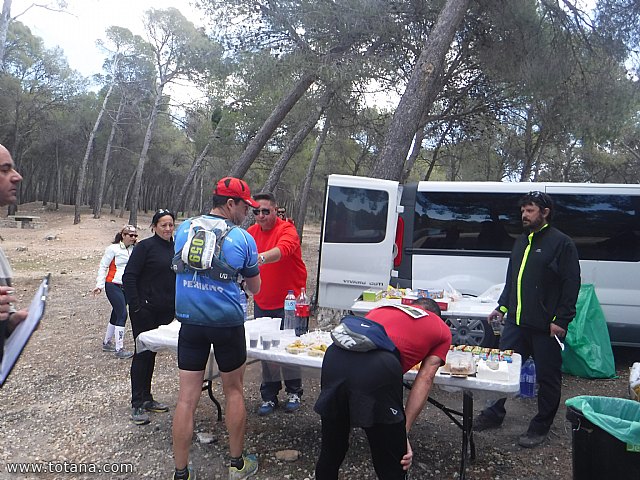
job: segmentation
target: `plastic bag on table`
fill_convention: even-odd
[[[636,362],[630,367],[629,386],[629,393],[632,400],[640,401],[640,362]]]
[[[612,378],[616,376],[614,359],[607,327],[604,315],[596,295],[593,284],[581,285],[576,307],[576,316],[569,326],[565,341],[565,349],[562,353],[562,371],[569,374],[585,378]]]
[[[462,299],[463,297],[462,293],[455,289],[451,284],[447,282],[447,286],[446,290],[445,297],[448,296],[451,300],[452,301],[457,301]]]

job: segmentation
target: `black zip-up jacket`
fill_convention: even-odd
[[[123,274],[123,285],[126,299],[130,309],[135,312],[143,308],[147,309],[153,312],[170,312],[175,311],[175,274],[171,267],[171,263],[174,255],[174,242],[164,240],[156,234],[139,242],[133,250]]]
[[[506,277],[505,287],[498,301],[500,310],[506,314],[507,321],[511,321],[518,325],[545,331],[549,330],[551,321],[566,330],[576,313],[576,302],[580,287],[580,266],[576,247],[571,239],[556,228],[546,225],[538,232],[523,235],[516,240],[512,250]]]

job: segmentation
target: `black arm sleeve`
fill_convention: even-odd
[[[132,311],[136,312],[141,308],[139,295],[137,285],[146,261],[147,251],[145,242],[140,242],[133,250],[123,273],[123,284],[126,301]]]
[[[555,324],[566,330],[569,324],[576,315],[576,305],[581,283],[579,257],[575,246],[572,241],[567,240],[561,253],[559,260],[559,272],[561,276],[561,295],[556,314]]]

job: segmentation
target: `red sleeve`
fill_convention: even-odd
[[[280,250],[282,257],[290,256],[300,248],[300,240],[296,228],[291,224],[285,221],[279,220],[279,229],[280,227],[279,237],[276,245]]]
[[[439,322],[440,332],[440,337],[438,342],[435,342],[434,347],[428,355],[434,355],[438,357],[442,360],[443,364],[446,362],[446,357],[450,348],[452,339],[451,331],[444,321]],[[430,315],[436,315],[431,313],[430,313]]]

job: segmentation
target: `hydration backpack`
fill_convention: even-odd
[[[237,281],[238,275],[238,270],[229,265],[222,257],[222,247],[226,237],[231,230],[237,226],[228,220],[203,216],[191,218],[187,240],[182,249],[173,257],[172,268],[175,273],[186,273],[193,272],[194,276],[199,274],[207,276],[213,280],[226,282]]]

